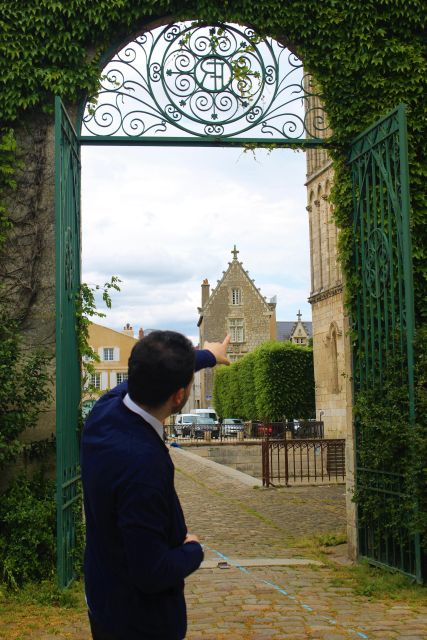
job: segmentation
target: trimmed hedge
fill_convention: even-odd
[[[241,417],[248,420],[261,419],[275,420],[314,417],[315,410],[313,354],[311,348],[298,346],[292,343],[268,342],[229,367],[221,367],[215,372],[213,397],[215,410],[222,417]]]

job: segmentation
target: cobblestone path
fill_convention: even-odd
[[[333,564],[315,565],[266,566],[265,559],[289,559],[295,563],[301,556],[301,549],[293,546],[298,538],[341,531],[345,528],[344,486],[296,487],[285,489],[263,489],[239,482],[181,450],[171,450],[176,469],[176,486],[182,502],[190,532],[198,535],[205,546],[205,566],[186,580],[189,627],[186,640],[359,640],[427,640],[427,604],[414,607],[402,602],[370,602],[366,597],[358,597],[337,579]],[[21,624],[18,636],[12,622],[7,632],[0,622],[0,640],[89,640],[90,636],[85,614],[70,611],[67,623],[43,628],[30,617],[26,628]],[[227,561],[222,569],[217,563]]]
[[[276,566],[242,567],[233,566],[225,569],[201,569],[187,579],[186,584],[189,623],[188,640],[263,640],[356,640],[362,638],[373,640],[427,640],[427,606],[415,611],[407,604],[371,602],[366,598],[356,597],[351,589],[336,585],[333,570],[326,566]],[[240,484],[181,453],[172,451],[176,470],[176,484],[183,506],[190,531],[198,535],[208,548],[205,554],[207,560],[221,560],[217,552],[229,558],[297,558],[302,552],[290,545],[297,538],[345,529],[345,490],[343,485],[316,487],[297,487],[276,490],[256,489]]]

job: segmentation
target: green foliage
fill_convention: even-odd
[[[425,99],[427,78],[426,46],[427,14],[424,0],[328,0],[305,2],[230,0],[98,0],[95,4],[82,0],[33,0],[23,3],[0,0],[3,36],[0,42],[0,221],[0,245],[6,235],[9,223],[4,201],[5,191],[12,189],[15,160],[15,144],[12,128],[25,125],[37,111],[52,112],[54,94],[75,104],[84,94],[93,94],[99,82],[101,57],[114,45],[163,16],[209,22],[226,21],[254,26],[260,35],[269,35],[291,46],[320,85],[333,136],[329,150],[335,171],[335,185],[331,198],[340,232],[340,254],[346,281],[346,296],[350,315],[354,309],[354,294],[359,284],[352,268],[352,206],[346,154],[350,141],[367,126],[402,102],[407,104],[412,219],[415,307],[419,335],[425,333],[427,319],[427,198],[425,183],[427,176],[427,103]],[[416,433],[418,453],[426,451],[427,415],[427,390],[425,382],[425,350],[416,349],[417,401],[420,408]],[[379,422],[383,395],[360,398],[358,405],[359,417],[371,406],[378,417],[378,426],[371,437],[378,437],[372,455],[383,447],[388,449],[387,424]],[[251,373],[243,365],[239,383],[245,411],[252,417],[254,408],[247,399]],[[397,439],[390,437],[390,450],[383,455],[389,458],[398,448]],[[418,483],[427,473],[417,466],[412,478]],[[219,390],[229,374],[218,372],[216,379]],[[413,454],[406,450],[407,469],[413,469]],[[265,397],[262,407],[277,410]],[[218,395],[217,413],[225,415]]]
[[[9,319],[3,311],[0,315],[0,470],[8,463],[15,461],[18,455],[23,449],[23,445],[18,438],[25,430],[36,426],[38,418],[43,409],[47,408],[51,399],[51,395],[49,390],[50,378],[48,371],[49,357],[41,351],[33,351],[29,353],[23,349],[19,333],[19,324],[15,321]]]
[[[222,417],[242,417],[249,420],[260,419],[279,420],[299,417],[310,418],[314,413],[314,384],[313,355],[311,349],[288,343],[270,342],[262,345],[254,351],[229,367],[220,367],[215,374],[213,396],[215,411]]]
[[[51,579],[38,582],[29,582],[25,584],[18,590],[13,590],[9,589],[6,593],[1,594],[0,607],[4,602],[9,605],[16,604],[46,607],[53,607],[68,609],[80,609],[82,613],[86,611],[87,607],[84,600],[84,589],[82,584],[77,580],[71,586],[66,589],[60,589],[55,579]],[[69,611],[66,611],[64,617],[64,623],[68,623]]]
[[[0,506],[0,576],[9,587],[16,588],[27,582],[45,580],[52,578],[55,571],[56,555],[56,541],[55,537],[56,525],[55,490],[54,482],[45,479],[41,473],[31,480],[23,476],[18,477],[1,497]]]
[[[240,417],[241,405],[240,407],[239,389],[238,370],[237,363],[227,367],[221,366],[215,371],[214,378],[213,403],[216,412],[221,418],[234,417]]]
[[[272,342],[261,345],[256,352],[256,359],[254,365],[254,377],[256,396],[256,404],[258,416],[262,418],[266,417],[270,420],[277,420],[299,418],[309,418],[313,416],[315,410],[314,395],[314,381],[313,354],[311,349],[296,345],[290,342]]]
[[[385,535],[401,530],[402,525],[412,533],[420,532],[422,546],[427,553],[427,440],[423,422],[426,414],[420,409],[425,408],[427,348],[425,332],[420,332],[417,343],[418,359],[417,390],[419,414],[414,425],[409,420],[409,401],[406,380],[406,369],[401,358],[388,354],[385,367],[386,379],[373,385],[371,389],[358,392],[354,409],[357,428],[357,450],[359,471],[354,500],[359,504],[358,515],[360,523],[369,523],[376,529],[381,528]],[[385,492],[373,490],[377,483],[373,481],[375,471],[379,472],[379,487]],[[361,470],[368,469],[368,474]]]
[[[96,395],[97,391],[92,385],[88,385],[88,380],[91,374],[95,373],[95,368],[92,362],[99,362],[99,356],[92,348],[89,343],[89,329],[93,318],[101,318],[106,316],[106,314],[98,310],[96,304],[96,293],[102,291],[102,299],[108,309],[111,309],[112,303],[110,292],[113,290],[120,291],[119,283],[122,281],[116,276],[112,276],[110,280],[102,285],[89,285],[86,283],[82,283],[76,305],[77,337],[79,354],[82,360],[83,371],[82,374],[82,386],[85,390],[86,394],[92,395]]]
[[[258,416],[256,405],[256,399],[254,391],[255,387],[254,376],[254,366],[256,358],[256,354],[253,351],[244,357],[240,362],[240,372],[239,379],[241,398],[242,410],[241,417],[247,420],[256,420]]]
[[[7,208],[2,202],[2,198],[7,193],[16,188],[16,184],[14,179],[14,175],[16,166],[16,142],[13,129],[0,129],[0,250],[6,239],[7,233],[11,227],[11,223],[8,216]]]

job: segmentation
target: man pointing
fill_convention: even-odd
[[[226,354],[229,336],[221,343],[205,343],[205,349],[197,351],[186,337],[173,331],[154,331],[134,345],[129,361],[128,380],[103,396],[95,405],[86,422],[82,439],[82,476],[86,519],[85,584],[93,640],[183,640],[186,633],[186,612],[184,596],[184,579],[199,567],[203,557],[203,550],[196,536],[188,533],[183,514],[174,486],[174,467],[163,439],[163,421],[170,415],[179,411],[188,399],[195,371],[218,363],[229,364]]]

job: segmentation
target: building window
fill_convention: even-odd
[[[90,375],[89,380],[89,384],[96,389],[99,390],[101,389],[101,374],[99,373],[95,373]]]
[[[233,288],[232,291],[232,304],[235,305],[240,305],[241,303],[241,289],[239,288]]]
[[[114,348],[103,348],[103,360],[106,361],[113,361],[114,359]]]
[[[127,380],[128,380],[128,373],[126,372],[119,372],[121,373],[117,373],[117,384],[119,384]]]
[[[232,343],[240,342],[244,342],[244,319],[229,319],[229,331],[231,338]]]

